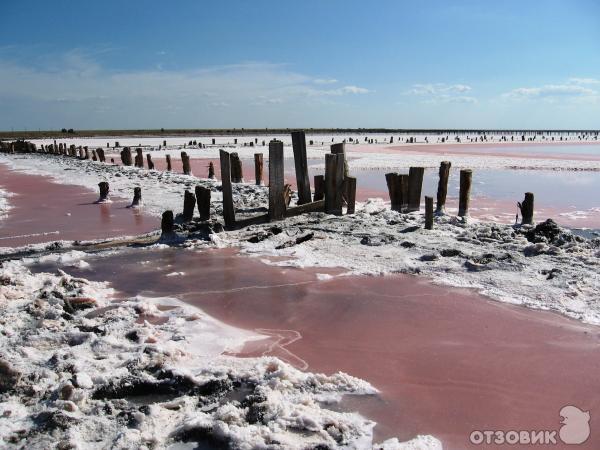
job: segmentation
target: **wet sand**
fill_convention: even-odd
[[[271,335],[271,339],[248,346],[243,355],[274,354],[301,368],[329,373],[341,370],[369,381],[382,391],[380,397],[347,397],[342,407],[360,412],[378,422],[376,436],[378,440],[393,436],[408,440],[418,434],[432,434],[441,439],[446,449],[481,448],[467,444],[472,430],[559,430],[559,410],[568,403],[591,411],[592,435],[583,449],[599,448],[600,430],[600,328],[584,325],[552,313],[536,311],[491,301],[468,291],[435,286],[422,279],[403,275],[380,277],[345,277],[316,281],[316,271],[266,266],[256,259],[234,256],[232,250],[195,252],[168,249],[160,251],[129,251],[120,255],[89,259],[90,270],[67,268],[68,273],[98,280],[111,280],[114,286],[126,295],[175,296],[200,307],[209,314],[229,324]],[[186,275],[166,277],[168,273],[180,271]],[[36,268],[47,271],[55,266],[44,265]]]
[[[0,188],[16,194],[8,199],[11,208],[5,218],[0,221],[0,247],[15,247],[30,244],[62,240],[89,240],[141,234],[157,229],[160,225],[160,219],[143,214],[140,210],[126,208],[130,201],[113,198],[112,203],[94,204],[100,195],[83,187],[56,183],[48,177],[29,175],[10,170],[7,166],[0,164]]]

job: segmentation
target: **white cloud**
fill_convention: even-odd
[[[568,82],[570,83],[579,84],[600,84],[600,79],[590,78],[579,78],[573,77],[575,78],[569,78]]]
[[[316,79],[312,81],[316,84],[334,84],[338,82],[338,80],[334,79]]]
[[[450,85],[445,83],[437,83],[433,84],[429,83],[430,84],[414,84],[410,90],[404,93],[410,95],[435,95],[457,93],[464,93],[472,90],[470,86],[462,84],[454,84]]]
[[[506,97],[520,99],[550,98],[559,97],[581,97],[594,96],[598,94],[595,90],[578,85],[572,84],[550,84],[537,87],[524,87],[515,89],[503,95]]]

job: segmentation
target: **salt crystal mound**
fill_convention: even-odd
[[[90,449],[113,448],[192,448],[192,442],[214,447],[225,446],[236,449],[266,448],[281,449],[327,448],[438,449],[442,446],[435,438],[420,436],[405,444],[393,439],[373,447],[372,434],[374,423],[355,413],[334,412],[321,404],[346,394],[373,395],[378,392],[368,383],[343,373],[328,376],[300,371],[275,358],[244,359],[221,355],[226,350],[234,350],[249,339],[259,338],[251,333],[227,326],[174,299],[133,298],[125,301],[111,302],[114,293],[107,284],[72,277],[64,272],[32,274],[21,261],[8,261],[0,269],[0,320],[3,338],[0,342],[0,448],[42,448],[57,446]],[[72,260],[82,255],[71,254]]]

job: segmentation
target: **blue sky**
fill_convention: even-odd
[[[351,0],[255,1],[155,1],[151,0],[55,1],[1,0],[0,11],[0,129],[109,128],[357,127],[452,128],[600,128],[600,1],[355,1]]]

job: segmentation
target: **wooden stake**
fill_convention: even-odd
[[[332,154],[339,154],[343,155],[343,169],[344,167],[343,175],[344,177],[349,176],[349,169],[348,164],[346,159],[345,148],[345,143],[337,143],[330,146],[330,150]]]
[[[132,164],[132,158],[131,151],[129,147],[125,147],[120,153],[121,157],[121,160],[124,166],[131,166]]]
[[[255,175],[256,185],[262,185],[263,169],[263,154],[261,153],[255,153],[254,156],[255,171]]]
[[[196,186],[195,190],[198,208],[200,216],[200,220],[203,221],[210,220],[210,213],[211,193],[211,189],[201,186]]]
[[[314,202],[319,201],[324,199],[325,183],[325,179],[324,175],[315,175],[314,178],[315,191],[314,192]]]
[[[193,215],[196,204],[196,196],[188,190],[185,190],[184,195],[183,220],[187,222],[193,220]]]
[[[518,202],[517,204],[520,210],[522,218],[521,224],[525,225],[526,224],[533,224],[534,206],[534,194],[529,192],[525,193],[525,197],[523,202]]]
[[[186,152],[181,152],[181,158],[183,167],[183,171],[184,175],[190,175],[192,174],[189,160],[189,157]]]
[[[311,202],[311,195],[310,182],[308,172],[306,149],[306,140],[304,131],[292,131],[292,140],[296,175],[298,194],[299,198],[298,201],[298,205]]]
[[[325,154],[325,212],[329,214],[342,215],[343,193],[344,169],[344,155],[340,153],[338,154]]]
[[[470,194],[472,178],[472,170],[468,169],[460,170],[460,182],[459,203],[459,207],[458,216],[464,217],[468,215],[469,206],[470,202]]]
[[[424,173],[424,167],[410,167],[409,171],[408,190],[408,206],[407,211],[410,212],[419,211],[420,207],[420,199],[422,190],[422,186]]]
[[[235,224],[235,217],[232,193],[231,179],[230,158],[230,154],[224,150],[220,150],[220,157],[221,177],[223,201],[223,214],[226,227],[233,227]]]
[[[357,181],[356,177],[346,177],[344,181],[345,187],[345,196],[347,204],[347,214],[355,214],[356,189],[356,185]]]
[[[239,183],[243,182],[243,173],[242,164],[240,159],[238,153],[235,152],[230,154],[231,166],[231,181],[234,183]]]
[[[142,202],[142,194],[141,187],[135,187],[134,190],[134,197],[130,206],[132,207],[141,206]]]
[[[166,157],[167,171],[172,171],[171,156],[167,154]]]
[[[144,168],[143,155],[142,150],[141,148],[137,148],[136,151],[135,162],[135,166],[140,168]]]
[[[164,212],[163,212],[162,216],[161,225],[161,230],[163,235],[173,233],[174,229],[174,219],[173,212],[169,210]]]
[[[437,192],[437,197],[436,214],[445,214],[445,206],[447,194],[447,190],[450,171],[451,166],[451,162],[447,161],[443,161],[440,165],[439,172],[439,178]]]
[[[433,197],[425,196],[425,229],[430,230],[433,228]]]
[[[284,197],[284,171],[283,144],[281,141],[274,140],[269,143],[269,220],[279,220],[284,217],[286,208]]]
[[[211,179],[215,179],[215,176],[214,165],[212,161],[209,162],[208,171],[208,178]]]
[[[103,181],[98,184],[100,193],[100,196],[97,202],[100,203],[105,202],[108,200],[109,196],[109,183],[105,181]]]
[[[151,154],[149,153],[146,155],[147,159],[148,169],[151,170],[155,169],[154,168],[154,164],[152,160]]]

